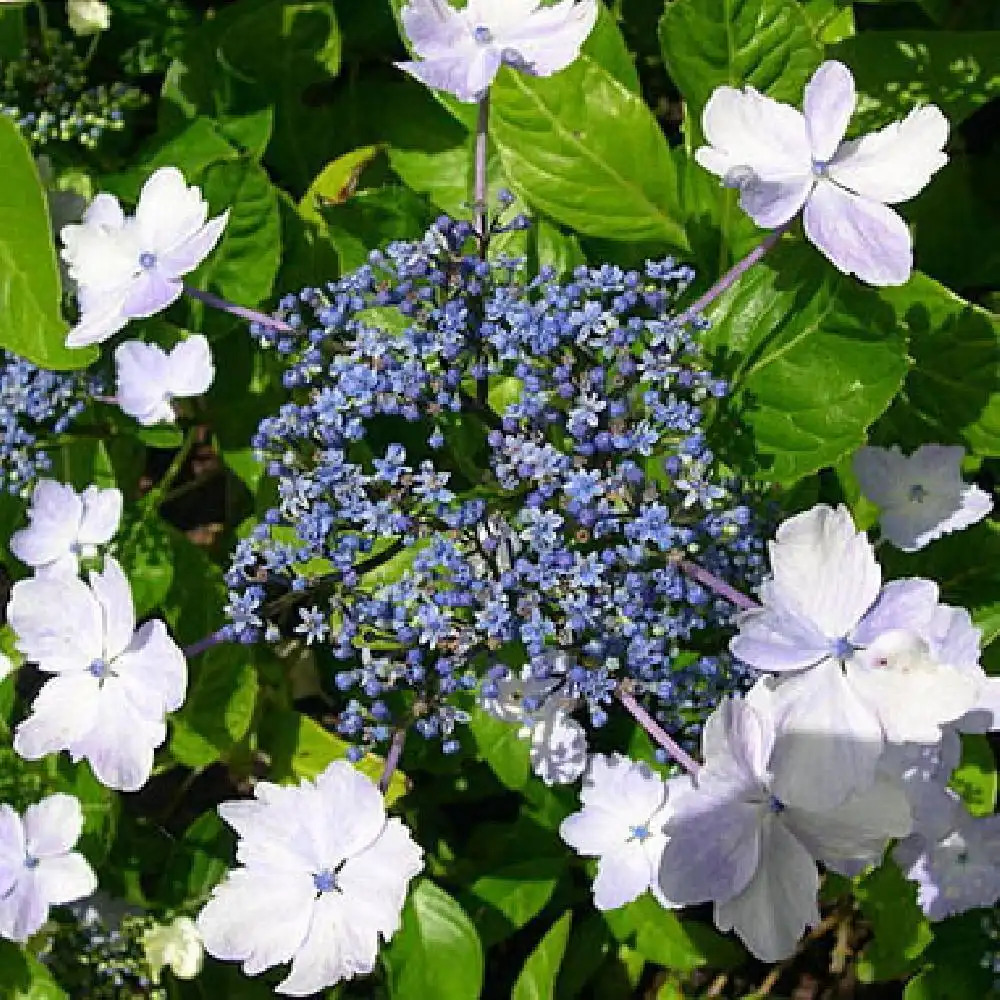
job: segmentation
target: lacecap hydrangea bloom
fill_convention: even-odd
[[[394,713],[408,717],[418,732],[456,750],[455,725],[468,717],[452,696],[476,688],[495,698],[497,683],[529,667],[532,676],[601,725],[618,682],[627,676],[672,725],[697,724],[718,692],[734,684],[733,669],[713,655],[688,654],[704,631],[732,620],[733,607],[685,576],[681,563],[686,557],[735,582],[755,580],[760,566],[760,538],[740,485],[719,472],[704,426],[728,387],[711,374],[694,337],[671,316],[670,307],[692,273],[670,261],[649,263],[643,271],[581,267],[563,283],[550,272],[530,277],[522,261],[499,257],[485,262],[469,248],[471,225],[442,218],[419,243],[394,243],[354,273],[281,302],[291,334],[258,326],[259,339],[288,359],[285,381],[292,398],[261,424],[252,445],[277,485],[278,500],[236,550],[229,575],[228,636],[246,641],[294,635],[331,648],[339,663],[334,682],[340,693],[339,731],[366,746],[388,741]]]
[[[888,206],[913,199],[948,160],[943,150],[948,136],[948,121],[934,104],[915,109],[904,120],[857,139],[844,139],[856,101],[853,75],[844,64],[827,60],[816,71],[805,89],[803,112],[766,96],[749,86],[741,91],[728,86],[716,88],[705,107],[701,121],[708,144],[695,152],[698,163],[740,192],[740,205],[759,226],[770,229],[785,225],[802,210],[805,236],[841,271],[878,286],[903,284],[909,278],[913,265],[912,240],[906,222]]]
[[[116,488],[103,489],[92,485],[79,494],[69,485],[46,479],[38,482],[33,492],[28,510],[29,525],[13,533],[10,543],[11,552],[22,562],[33,568],[39,576],[50,574],[77,576],[80,560],[96,556],[100,547],[110,541],[118,529],[122,511],[123,494]]]
[[[107,193],[98,194],[89,206],[81,223],[62,228],[62,256],[76,285],[81,317],[67,335],[67,346],[78,347],[103,342],[122,329],[130,319],[153,316],[175,302],[183,292],[183,276],[196,269],[220,239],[228,219],[228,210],[209,221],[207,204],[196,186],[189,187],[178,168],[162,166],[144,183],[134,216],[126,216],[117,198]]]
[[[74,760],[87,759],[97,779],[107,786],[122,791],[138,791],[150,777],[155,749],[166,740],[165,714],[180,708],[186,693],[187,671],[186,660],[160,620],[151,620],[136,629],[130,584],[116,561],[108,556],[102,572],[91,572],[88,585],[76,577],[49,576],[19,581],[13,588],[7,614],[21,654],[51,676],[34,700],[30,715],[15,728],[14,749],[23,757],[34,760],[66,749]]]
[[[79,800],[69,795],[60,793],[51,795],[26,809],[22,818],[8,804],[0,804],[0,936],[16,942],[24,942],[39,930],[47,920],[50,906],[68,903],[90,895],[97,887],[96,875],[83,855],[73,850],[82,830],[83,815]]]
[[[173,423],[177,418],[172,400],[200,396],[206,392],[214,380],[215,370],[208,341],[203,335],[192,335],[167,352],[157,345],[134,341],[125,342],[116,348],[114,356],[116,368],[116,400],[123,412],[135,418],[140,425],[148,426],[162,422]]]
[[[903,551],[910,552],[918,550],[944,535],[970,526],[986,517],[994,507],[991,497],[976,485],[967,484],[962,478],[961,464],[965,454],[963,447],[928,444],[919,447],[908,457],[898,448],[863,447],[854,455],[853,468],[863,494],[880,508],[879,523],[882,537]]]
[[[222,818],[238,833],[237,861],[243,866],[228,873],[196,920],[207,951],[218,959],[243,962],[243,971],[251,977],[275,965],[291,962],[289,974],[275,989],[291,996],[307,996],[374,969],[380,940],[390,940],[397,929],[410,880],[423,869],[422,852],[400,819],[387,818],[382,795],[371,781],[344,761],[336,761],[315,779],[288,788],[261,781],[256,785],[254,800],[225,802],[218,808]]]
[[[544,5],[537,0],[470,0],[464,8],[456,9],[446,0],[409,0],[400,12],[403,29],[418,60],[398,63],[399,67],[430,87],[447,91],[462,101],[473,102],[482,99],[503,64],[534,76],[550,76],[573,62],[594,26],[598,11],[598,0],[566,0]]]
[[[938,743],[943,727],[994,701],[993,684],[979,664],[979,634],[966,611],[939,603],[934,581],[915,578],[882,583],[881,571],[868,538],[855,528],[848,510],[820,505],[784,521],[770,546],[771,576],[760,585],[761,608],[743,613],[730,647],[733,655],[753,668],[773,675],[766,683],[773,696],[783,735],[782,748],[796,764],[776,779],[775,794],[819,808],[834,806],[850,795],[870,787],[886,743]]]

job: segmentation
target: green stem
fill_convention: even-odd
[[[181,446],[175,454],[165,474],[146,496],[144,501],[149,509],[155,509],[163,503],[174,482],[182,470],[193,449],[198,442],[200,434],[200,428],[196,426],[188,430]]]

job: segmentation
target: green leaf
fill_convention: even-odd
[[[181,838],[174,843],[162,873],[157,899],[166,906],[179,909],[199,906],[207,900],[214,885],[219,882],[232,862],[235,837],[214,809],[199,816],[187,829]]]
[[[551,927],[528,958],[515,983],[511,1000],[552,1000],[557,975],[565,953],[573,916],[572,910],[567,910]]]
[[[317,223],[323,223],[323,217],[319,209],[325,204],[339,204],[347,200],[353,194],[361,173],[380,152],[380,147],[372,144],[352,151],[339,157],[327,164],[319,174],[313,179],[298,205],[299,212],[305,219]]]
[[[777,100],[800,106],[804,85],[823,58],[822,48],[816,41],[799,4],[793,0],[676,0],[667,6],[659,27],[661,50],[669,72],[685,99],[690,145],[700,145],[702,138],[701,113],[712,91],[723,85],[739,88],[749,85]]]
[[[647,892],[631,903],[616,910],[605,913],[605,920],[616,938],[637,951],[644,959],[678,971],[689,971],[707,964],[722,967],[738,965],[742,956],[741,949],[732,942],[694,921],[682,921],[678,914],[664,908]]]
[[[116,539],[116,555],[131,584],[136,614],[140,618],[159,606],[171,588],[174,573],[172,536],[164,523],[154,514],[147,514],[135,520],[127,515]]]
[[[995,952],[995,940],[990,934],[981,910],[974,910],[936,924],[934,939],[922,957],[929,965],[908,983],[903,995],[904,1000],[981,1000],[995,995],[995,974],[991,963],[983,961],[985,955]]]
[[[185,704],[174,717],[170,748],[175,760],[194,768],[204,767],[222,758],[246,735],[254,715],[258,691],[257,673],[247,650],[239,645],[217,645],[190,662],[194,676]]]
[[[0,940],[0,995],[9,1000],[68,1000],[68,996],[53,979],[48,969],[32,955],[26,953],[17,945],[10,941]]]
[[[685,252],[689,239],[679,221],[679,199],[674,161],[658,123],[645,103],[592,60],[583,55],[565,70],[550,78],[533,78],[506,68],[501,71],[491,93],[491,132],[511,186],[529,203],[559,222],[586,234],[618,240],[647,240]]]
[[[913,364],[902,393],[880,426],[880,436],[909,450],[929,440],[949,443],[960,439],[977,455],[1000,455],[1000,321],[992,313],[971,304],[927,276],[917,273],[901,288],[881,290],[880,295],[894,309],[899,323],[908,330]]]
[[[863,133],[902,118],[916,106],[931,103],[940,107],[954,128],[1000,92],[1000,49],[990,32],[967,31],[866,31],[845,40],[828,50],[828,57],[840,60],[850,66],[855,77],[858,94],[858,108],[851,124],[851,133]]]
[[[480,905],[470,911],[484,945],[488,947],[507,938],[515,931],[523,927],[542,910],[551,898],[558,882],[566,869],[566,858],[562,857],[541,857],[514,863],[487,873],[475,879],[468,891]]]
[[[786,241],[743,277],[709,311],[712,327],[705,336],[734,386],[736,402],[753,433],[761,462],[760,473],[767,478],[787,485],[823,467],[863,444],[868,426],[886,409],[902,382],[907,366],[904,339],[895,327],[893,314],[872,290],[838,273],[815,251]]]
[[[557,982],[556,997],[560,1000],[571,1000],[581,995],[586,986],[609,957],[614,954],[618,946],[609,929],[603,915],[597,912],[592,912],[585,915],[582,920],[574,922]]]
[[[482,945],[468,916],[453,898],[428,879],[422,879],[413,887],[403,911],[401,925],[382,955],[387,967],[390,996],[399,1000],[411,1000],[418,997],[433,997],[437,1000],[478,1000],[483,985],[484,965]]]
[[[281,259],[281,230],[277,192],[263,168],[249,160],[213,164],[205,172],[202,185],[205,198],[220,211],[228,207],[230,213],[227,225],[219,243],[192,279],[192,283],[203,290],[213,286],[226,298],[247,306],[257,305],[271,294]]]
[[[271,759],[271,779],[278,781],[290,779],[315,779],[332,761],[345,759],[351,745],[307,716],[292,710],[277,709],[269,706],[263,715],[258,736],[261,748],[265,750]],[[354,766],[374,781],[378,781],[384,770],[385,760],[369,753]],[[406,780],[398,768],[392,775],[385,797],[390,805],[405,792]]]
[[[530,780],[530,742],[518,737],[520,727],[516,724],[507,723],[477,707],[472,712],[469,728],[475,740],[478,756],[488,764],[502,784],[515,791],[523,789]]]
[[[79,368],[90,364],[98,354],[95,348],[69,350],[64,345],[68,328],[61,314],[61,286],[45,192],[29,149],[10,117],[2,113],[0,117],[0,174],[4,178],[0,190],[0,346],[46,368],[59,369]]]
[[[990,741],[985,735],[965,732],[961,736],[962,746],[962,756],[960,765],[952,774],[949,784],[961,797],[970,813],[975,816],[991,816],[995,809],[997,793],[997,763]]]
[[[915,963],[934,937],[928,921],[916,904],[916,885],[906,880],[898,867],[891,862],[886,862],[879,868],[857,881],[855,887],[855,896],[863,913],[872,926],[873,937],[858,956],[857,977],[864,983],[891,980],[912,971]]]

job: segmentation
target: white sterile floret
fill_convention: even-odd
[[[447,91],[463,102],[480,101],[503,64],[530,75],[549,76],[566,67],[578,57],[581,47],[593,28],[598,12],[597,0],[565,0],[545,5],[536,0],[472,0],[460,11],[444,0],[409,0],[400,13],[403,29],[418,59],[396,65],[430,87]]]
[[[78,36],[89,36],[105,31],[110,27],[111,13],[110,6],[103,0],[67,0],[67,14],[69,27]]]
[[[943,151],[950,125],[936,105],[916,108],[905,119],[858,139],[844,139],[856,102],[853,75],[844,64],[827,60],[816,71],[805,89],[803,112],[765,96],[749,85],[742,91],[726,86],[716,88],[705,107],[702,122],[708,145],[696,150],[696,161],[730,186],[740,188],[740,205],[759,226],[770,229],[786,224],[802,209],[805,235],[838,269],[873,285],[897,285],[906,282],[912,270],[912,241],[906,222],[888,206],[912,199],[948,160]]]
[[[993,503],[989,495],[977,486],[965,483],[962,478],[961,463],[965,453],[961,446],[922,445],[908,457],[896,445],[891,448],[863,447],[854,455],[853,468],[863,494],[880,508],[880,525],[882,536],[892,544],[906,552],[916,551],[945,534],[963,529],[981,520],[991,512]]]
[[[201,263],[220,239],[228,218],[228,211],[208,221],[208,206],[197,186],[188,187],[179,169],[162,166],[144,184],[134,216],[126,216],[114,195],[100,193],[88,208],[81,223],[62,228],[62,256],[77,287],[81,317],[66,339],[67,346],[76,347],[103,342],[123,328],[130,319],[154,316],[178,299],[183,291],[182,278]]]
[[[160,620],[148,621],[137,629],[129,583],[117,562],[109,556],[101,573],[91,572],[89,586],[77,578],[48,577],[19,581],[13,588],[7,616],[16,636],[18,649],[41,670],[54,675],[42,687],[33,704],[31,714],[17,726],[13,747],[21,756],[33,760],[66,749],[74,761],[86,758],[99,781],[116,790],[136,791],[150,778],[155,750],[166,739],[165,715],[183,704],[187,681],[186,660]]]
[[[687,789],[671,789],[671,813],[665,825],[666,839],[658,879],[663,896],[680,905],[714,901],[716,925],[723,931],[734,930],[754,955],[768,963],[790,956],[806,927],[819,923],[817,860],[838,873],[853,877],[880,860],[889,839],[909,834],[911,822],[907,799],[900,788],[884,778],[832,809],[814,810],[774,793],[784,770],[804,766],[792,756],[781,753],[782,735],[767,707],[767,697],[758,702],[752,696],[745,701],[726,699],[707,721],[703,733],[704,765]],[[804,780],[823,783],[829,776],[823,767],[806,775]]]
[[[119,527],[122,510],[122,493],[116,488],[102,489],[92,485],[79,494],[71,486],[51,480],[40,480],[34,490],[28,511],[29,525],[15,532],[10,541],[11,551],[19,560],[35,569],[38,575],[56,574],[76,576],[80,558],[90,558],[97,554],[98,547],[110,541]]]
[[[180,916],[175,918],[168,924],[157,924],[146,931],[141,940],[153,982],[159,983],[161,970],[168,966],[178,979],[193,979],[200,973],[204,960],[204,946],[195,922],[190,917]]]
[[[880,570],[867,537],[856,529],[846,508],[821,505],[783,522],[770,546],[772,576],[760,586],[761,608],[744,613],[730,648],[735,656],[754,668],[777,675],[766,682],[784,735],[783,748],[800,766],[782,771],[790,785],[776,788],[780,798],[792,794],[816,808],[831,806],[870,786],[886,741],[928,743],[939,741],[942,726],[959,721],[986,698],[989,682],[978,662],[978,634],[962,611],[938,604],[938,589],[932,581],[917,579],[893,581],[882,588]]]
[[[291,961],[290,973],[275,989],[280,993],[305,997],[375,968],[380,939],[388,941],[397,929],[410,880],[422,870],[422,852],[401,820],[387,817],[383,797],[371,781],[344,761],[336,761],[315,779],[291,788],[258,782],[254,800],[227,802],[218,807],[222,818],[238,833],[237,861],[243,866],[228,873],[196,920],[208,953],[219,959],[242,962],[245,974],[256,975],[268,968]]]
[[[38,931],[47,920],[50,906],[65,904],[90,895],[97,887],[97,880],[87,860],[73,849],[82,831],[83,815],[79,801],[72,796],[58,792],[27,808],[22,818],[7,804],[0,805],[0,937],[22,943]]]
[[[116,400],[123,412],[135,418],[138,423],[147,426],[162,422],[174,422],[175,415],[172,399],[199,396],[206,392],[213,382],[215,373],[210,346],[203,335],[193,335],[182,341],[167,353],[157,345],[131,340],[120,345],[115,351],[117,389]]]
[[[595,907],[602,910],[614,909],[633,901],[650,888],[665,905],[670,905],[660,894],[657,878],[661,856],[667,840],[662,830],[669,811],[668,784],[643,763],[632,761],[619,754],[593,755],[581,791],[582,809],[566,818],[560,826],[560,837],[580,854],[599,858],[597,875],[593,887]]]

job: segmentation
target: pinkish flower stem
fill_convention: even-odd
[[[294,328],[283,321],[258,311],[237,305],[211,293],[190,287],[186,285],[184,289],[187,295],[211,307],[228,313],[250,322],[259,324],[281,332],[292,332]]]
[[[793,221],[789,220],[772,231],[761,243],[735,264],[677,318],[679,325],[690,321],[730,287],[744,274],[764,257],[780,240]]]
[[[678,763],[682,765],[692,776],[696,776],[700,768],[699,764],[677,744],[636,699],[630,691],[620,685],[615,693],[619,700],[639,724],[649,735],[657,743]]]
[[[406,728],[395,729],[386,759],[384,770],[378,782],[378,787],[383,796],[387,792],[392,776],[398,766],[404,746],[406,734]]]
[[[677,564],[684,574],[726,599],[743,610],[752,610],[760,606],[757,602],[743,594],[707,570],[695,563],[682,558]]]
[[[473,200],[475,226],[479,241],[481,257],[485,258],[488,239],[488,135],[490,100],[488,88],[478,103],[474,153],[474,185]]]
[[[189,659],[205,652],[209,649],[219,644],[229,641],[224,631],[220,629],[184,648],[182,651],[185,657]]]

